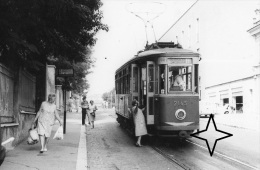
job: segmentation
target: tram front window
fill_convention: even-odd
[[[168,91],[191,91],[192,83],[192,67],[190,66],[169,66],[168,73]]]

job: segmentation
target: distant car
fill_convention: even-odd
[[[229,114],[234,112],[235,111],[235,107],[234,107],[229,104],[225,104],[224,106],[220,106],[218,109],[217,114]]]
[[[210,117],[211,114],[213,114],[213,116],[216,114],[217,110],[217,106],[218,104],[210,102],[201,101],[200,104],[200,116],[201,118],[206,117]]]

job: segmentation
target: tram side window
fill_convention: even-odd
[[[168,72],[168,85],[169,91],[191,91],[192,85],[192,67],[190,66],[170,66]]]
[[[123,77],[121,77],[120,80],[121,87],[120,92],[120,94],[123,94]]]
[[[165,72],[165,65],[160,65],[159,68],[159,90],[160,94],[164,94],[165,92],[165,74],[164,76]]]
[[[123,94],[123,85],[122,76],[122,72],[120,72],[119,75],[119,94]]]
[[[115,87],[116,85],[116,94],[118,94],[118,80],[116,75]]]
[[[199,82],[198,71],[199,67],[198,69],[198,64],[193,65],[195,66],[195,77],[194,82],[195,80],[194,84],[195,88],[194,90],[197,94],[199,91]]]
[[[149,78],[149,92],[154,92],[154,65],[152,64],[151,63],[148,67],[149,74],[148,72]]]
[[[133,92],[138,92],[138,67],[134,67],[133,70]]]
[[[126,77],[125,76],[122,78],[123,82],[122,80],[123,86],[123,94],[126,94],[125,89],[126,91],[126,85],[125,81]]]
[[[127,74],[127,94],[131,93],[130,92],[130,74]]]

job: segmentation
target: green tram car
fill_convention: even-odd
[[[123,127],[129,129],[132,133],[134,129],[131,110],[132,102],[134,99],[138,100],[140,108],[146,108],[143,112],[146,122],[148,133],[152,135],[165,136],[176,136],[184,138],[190,137],[190,134],[199,129],[199,74],[198,76],[200,55],[195,52],[181,48],[178,44],[161,42],[157,42],[149,46],[144,50],[140,52],[117,70],[115,75],[116,95],[116,105],[115,103],[118,124]]]

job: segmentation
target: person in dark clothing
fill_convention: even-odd
[[[82,113],[82,125],[85,125],[86,114],[88,117],[87,113],[87,110],[89,107],[88,101],[87,101],[85,96],[84,95],[83,100],[81,103]],[[89,119],[88,120],[89,122]]]

